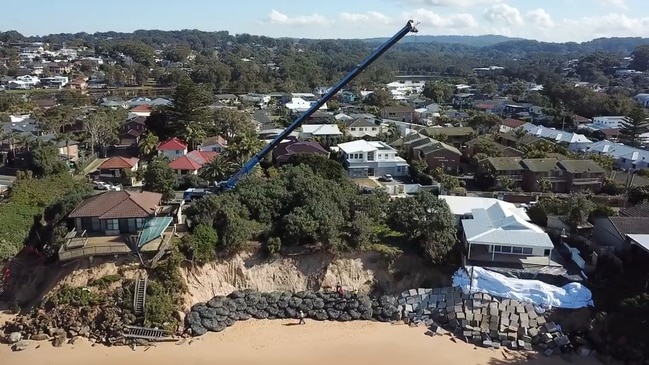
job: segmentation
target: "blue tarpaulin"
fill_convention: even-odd
[[[138,239],[138,249],[150,242],[160,237],[163,233],[173,221],[173,217],[155,217],[147,220]]]

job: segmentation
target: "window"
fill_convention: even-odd
[[[95,217],[94,216],[91,220],[91,227],[92,231],[97,232],[101,231],[101,227],[99,219]]]
[[[370,130],[375,131],[378,129],[376,127],[371,127],[373,128]]]
[[[176,150],[175,153],[176,155],[180,155],[182,151],[180,150]]]
[[[136,227],[137,229],[141,229],[143,227],[144,223],[144,219],[142,218],[136,218]]]
[[[523,248],[523,254],[526,255],[532,255],[533,253],[533,252],[532,248]]]
[[[370,161],[374,161],[374,152],[367,152],[367,160]]]
[[[512,249],[510,246],[502,246],[502,251],[500,252],[505,253],[511,253]]]
[[[131,232],[135,232],[136,230],[136,220],[133,218],[127,220],[128,226],[128,231]]]
[[[115,231],[119,230],[119,221],[116,219],[110,219],[106,221],[106,230],[111,231]]]
[[[356,128],[355,127],[351,127],[350,130],[352,131],[356,131]]]
[[[549,257],[551,252],[551,249],[545,249],[544,252],[544,256]]]
[[[517,254],[522,254],[523,251],[521,247],[512,247],[512,253]]]

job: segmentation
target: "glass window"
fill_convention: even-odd
[[[94,216],[91,220],[91,227],[92,231],[97,232],[101,231],[101,227],[99,219],[95,217]]]
[[[501,246],[495,245],[497,246],[493,246],[493,252],[501,252]]]
[[[502,246],[502,252],[505,253],[511,253],[511,249],[513,249],[509,246]]]
[[[532,255],[533,251],[532,248],[523,248],[523,254],[528,255]]]
[[[367,160],[370,161],[374,161],[374,152],[367,152]]]
[[[132,218],[127,220],[128,224],[128,228],[129,232],[135,232],[136,230],[136,223],[135,219]]]
[[[351,127],[350,130],[352,131],[356,131],[356,128],[355,127]]]
[[[136,227],[137,229],[141,229],[142,228],[144,223],[144,219],[142,218],[136,218]]]
[[[378,129],[376,127],[372,127],[372,131],[376,131]]]
[[[106,221],[107,225],[107,230],[112,231],[120,230],[119,229],[119,223],[117,219],[110,219]]]
[[[550,257],[551,249],[545,249],[544,252],[544,256],[548,257],[549,255]]]
[[[521,247],[512,247],[512,253],[517,254],[522,254],[523,251]]]

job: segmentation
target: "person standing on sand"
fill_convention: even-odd
[[[299,319],[300,319],[298,324],[300,325],[304,325],[305,323],[305,315],[303,311],[301,310],[300,309],[299,315]]]

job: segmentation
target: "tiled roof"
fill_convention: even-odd
[[[169,165],[173,170],[194,171],[200,169],[204,164],[212,160],[217,154],[216,152],[192,151],[187,154],[170,162]]]
[[[421,133],[423,134],[432,137],[436,135],[457,136],[466,136],[472,133],[476,133],[474,129],[470,127],[430,127],[422,129]]]
[[[150,105],[142,104],[143,105],[139,105],[131,109],[130,108],[130,112],[150,112],[152,111],[152,107]]]
[[[520,171],[524,170],[523,166],[520,163],[522,158],[512,157],[491,157],[487,159],[487,160],[490,165],[497,171]]]
[[[587,172],[600,173],[604,173],[605,169],[599,164],[592,160],[559,160],[558,165],[566,171],[572,173],[578,174]]]
[[[141,218],[149,217],[155,213],[160,202],[162,195],[158,193],[148,192],[140,192],[121,191],[117,192],[106,192],[89,198],[80,203],[68,217],[73,218],[96,217],[100,219]]]
[[[274,158],[279,160],[283,160],[288,159],[291,155],[300,153],[317,154],[328,154],[328,151],[322,147],[319,143],[311,141],[293,141],[289,142],[280,143],[272,152]]]
[[[557,164],[558,160],[555,158],[548,158],[544,159],[525,159],[521,161],[521,162],[526,169],[533,172],[547,172],[552,171],[557,169]]]
[[[134,167],[138,163],[139,159],[135,158],[116,157],[112,157],[101,164],[97,169],[130,169]]]
[[[221,146],[227,146],[227,142],[222,136],[218,135],[216,136],[209,137],[202,141],[201,146],[206,146],[215,145],[217,144]]]
[[[377,127],[377,124],[372,121],[365,118],[359,118],[357,119],[352,121],[349,125],[349,127]]]
[[[125,132],[120,135],[122,137],[138,137],[142,135],[143,133],[139,131],[133,129],[129,129],[129,130]]]
[[[167,151],[184,150],[187,148],[187,144],[181,140],[175,137],[171,139],[163,142],[159,144],[158,149],[160,151]]]
[[[649,217],[649,203],[643,203],[627,208],[621,209],[619,213],[621,215],[619,216],[630,217]]]
[[[617,230],[623,237],[627,234],[649,234],[649,217],[608,217]]]
[[[511,128],[517,128],[525,124],[526,122],[515,119],[509,118],[502,121],[503,126],[504,125]]]

